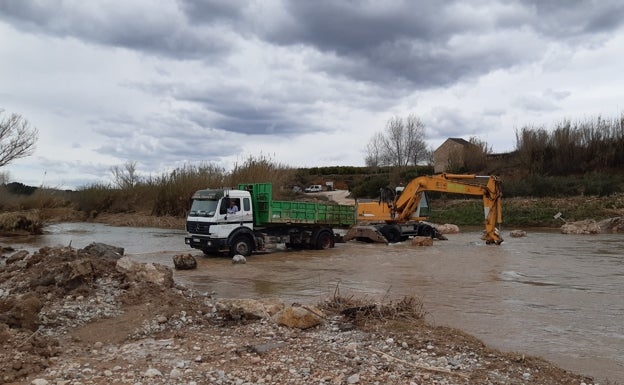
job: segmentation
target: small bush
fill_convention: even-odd
[[[42,232],[43,224],[37,211],[31,211],[27,212],[22,212],[0,213],[0,233],[6,233],[25,232],[31,234],[41,234]]]
[[[328,312],[339,313],[348,318],[355,324],[364,323],[369,320],[395,320],[400,319],[419,320],[425,317],[426,313],[423,308],[423,303],[421,299],[413,296],[406,296],[398,300],[380,304],[363,298],[345,297],[336,294],[331,298],[326,300],[319,305],[320,308]]]

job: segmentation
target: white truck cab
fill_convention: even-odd
[[[191,235],[184,240],[188,244],[206,250],[217,250],[226,246],[228,238],[240,228],[244,227],[253,230],[253,208],[249,191],[218,189],[220,190],[201,190],[194,193],[192,204],[187,221],[187,231]],[[237,213],[229,213],[230,202],[234,202],[238,209]]]

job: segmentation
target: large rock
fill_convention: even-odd
[[[263,319],[268,318],[283,308],[284,304],[280,301],[260,301],[252,299],[220,299],[215,305],[218,314],[224,318],[237,320],[246,319]]]
[[[322,324],[324,315],[320,310],[311,306],[302,307],[304,306],[288,306],[283,309],[272,317],[272,320],[277,324],[293,328],[306,329]]]
[[[163,265],[157,264],[136,262],[127,257],[122,257],[117,261],[116,266],[117,270],[127,276],[129,280],[137,282],[150,282],[168,288],[173,287],[173,273],[171,269]]]
[[[601,232],[601,228],[596,221],[592,219],[586,220],[573,222],[569,222],[561,226],[561,233],[566,234],[597,234]]]
[[[110,258],[117,259],[121,258],[124,254],[124,248],[97,242],[94,242],[82,249],[87,252],[91,255],[98,257],[105,257]]]
[[[173,258],[174,267],[179,270],[188,270],[197,268],[197,260],[190,254],[177,254]]]

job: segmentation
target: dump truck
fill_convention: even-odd
[[[191,207],[187,218],[185,243],[193,248],[202,250],[206,254],[227,253],[234,255],[250,256],[252,252],[266,250],[267,246],[284,243],[288,248],[327,249],[333,247],[339,236],[333,229],[347,229],[356,223],[356,207],[352,205],[340,205],[331,203],[272,200],[272,183],[241,183],[236,189],[224,188],[199,190],[193,194]]]
[[[381,189],[379,201],[361,203],[357,204],[357,225],[352,226],[344,238],[345,241],[353,239],[370,242],[378,242],[393,243],[402,241],[412,236],[424,236],[441,239],[446,239],[434,226],[426,222],[428,218],[420,212],[428,207],[426,191],[434,191],[448,193],[482,196],[484,209],[484,219],[485,231],[483,237],[487,244],[501,244],[503,240],[496,225],[502,223],[502,196],[500,179],[496,176],[482,176],[471,174],[444,174],[427,176],[420,176],[413,179],[405,186],[398,189]]]

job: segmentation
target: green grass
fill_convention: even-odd
[[[531,227],[559,227],[564,223],[560,220],[553,217],[560,211],[563,218],[569,221],[575,221],[587,219],[599,220],[624,215],[624,194],[607,197],[583,196],[560,198],[503,198],[502,210],[503,222],[504,226]],[[429,219],[435,223],[452,223],[458,225],[481,225],[484,219],[482,202],[480,199],[448,200],[431,200],[432,211]]]

